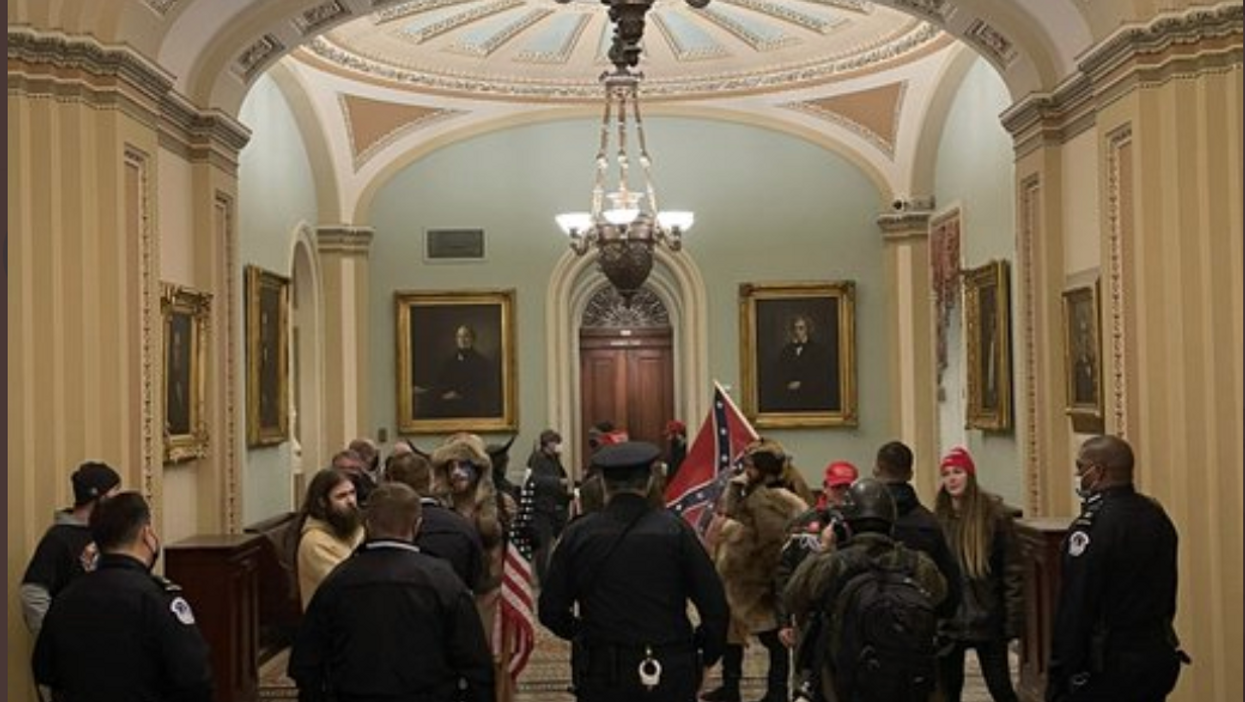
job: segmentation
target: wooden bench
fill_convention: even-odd
[[[296,527],[297,513],[288,512],[261,521],[244,528],[244,532],[263,536],[259,559],[259,659],[264,662],[291,644],[302,616],[294,559],[296,536],[290,532]]]

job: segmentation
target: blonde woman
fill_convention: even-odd
[[[959,702],[963,686],[965,651],[974,648],[989,691],[995,702],[1014,702],[1018,699],[1012,685],[1009,667],[1008,642],[1021,636],[1024,620],[1023,575],[1012,517],[1000,498],[981,489],[977,480],[975,463],[966,449],[956,447],[940,461],[941,486],[936,499],[935,513],[960,567],[963,595],[955,616],[940,622],[939,678],[946,702]]]

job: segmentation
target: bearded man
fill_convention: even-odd
[[[355,487],[349,475],[339,470],[328,468],[318,472],[309,484],[304,502],[299,514],[299,538],[296,558],[300,598],[305,611],[318,586],[335,566],[348,557],[362,540],[364,534],[360,512],[357,504]]]

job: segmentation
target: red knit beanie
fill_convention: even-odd
[[[948,468],[953,467],[958,467],[964,470],[968,475],[975,475],[976,471],[975,464],[969,452],[964,447],[954,447],[943,457],[940,463],[940,471],[944,471]]]

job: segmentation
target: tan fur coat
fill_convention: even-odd
[[[724,586],[734,621],[753,634],[778,628],[777,609],[779,596],[774,577],[787,532],[788,523],[807,509],[807,504],[792,492],[784,488],[759,485],[745,489],[738,483],[728,484],[724,508],[726,519],[718,536],[716,552],[716,566]]]

